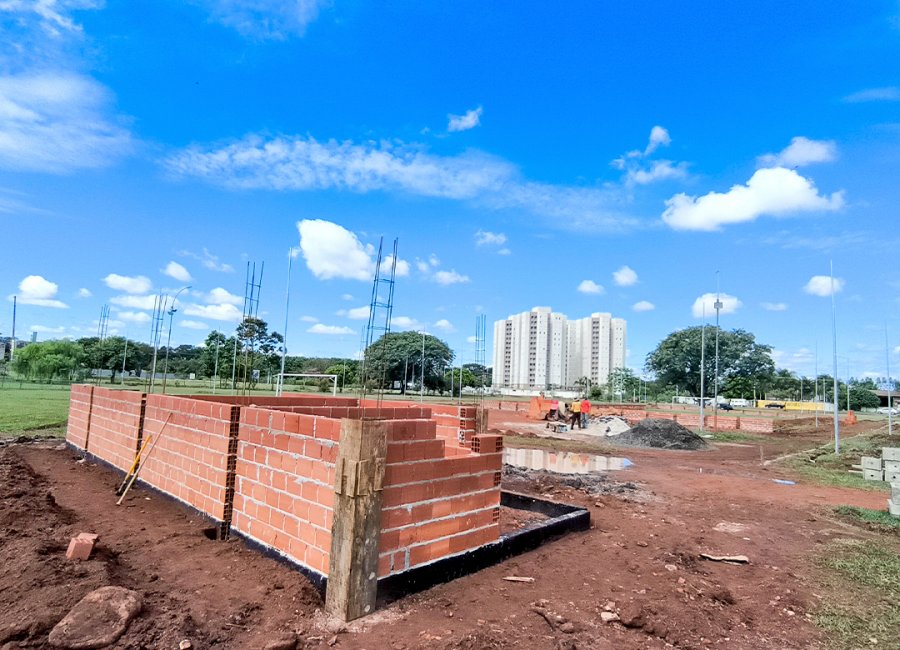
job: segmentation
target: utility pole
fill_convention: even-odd
[[[16,340],[16,325],[17,303],[17,297],[15,294],[13,297],[13,309],[12,328],[11,339],[10,362],[12,362],[15,356]]]
[[[126,331],[125,343],[123,355],[122,369],[121,374],[121,384],[124,385],[125,383],[126,361],[127,357],[128,342],[127,333]]]
[[[216,385],[218,382],[218,374],[219,352],[221,341],[217,339],[216,347],[216,351],[214,365],[214,374],[212,386],[212,393],[215,394],[216,390]]]
[[[840,433],[838,411],[838,383],[837,376],[838,372],[837,357],[836,330],[836,315],[834,289],[833,261],[830,261],[830,281],[832,312],[833,357],[833,409],[833,418],[835,449],[835,454],[840,454]]]
[[[295,250],[292,246],[289,250],[287,279],[285,303],[285,322],[282,346],[282,351],[280,367],[280,374],[276,391],[276,395],[280,396],[283,391],[284,373],[285,369],[287,332],[289,321],[289,309],[290,289],[292,262],[295,255]]]
[[[422,334],[422,363],[421,374],[420,397],[420,401],[424,401],[424,387],[425,365],[425,332],[423,329]]]
[[[718,424],[717,418],[718,402],[719,365],[719,317],[722,304],[720,300],[719,279],[719,270],[716,271],[717,287],[716,299],[714,306],[716,313],[715,355],[714,397],[714,425],[717,430]]]
[[[166,383],[168,371],[168,361],[171,343],[171,337],[173,318],[177,310],[175,304],[180,293],[191,288],[191,286],[185,286],[176,293],[173,299],[169,311],[168,309],[169,318],[169,322],[166,352],[164,364],[164,374],[162,388],[162,393],[165,394],[166,388]]]
[[[886,361],[886,365],[888,388],[888,434],[892,436],[893,422],[893,399],[892,394],[893,384],[890,373],[890,351],[888,339],[887,323],[885,323],[885,339]]]
[[[700,431],[704,432],[705,404],[705,374],[704,370],[705,362],[705,302],[702,307],[703,321],[701,332],[701,354],[700,377]]]

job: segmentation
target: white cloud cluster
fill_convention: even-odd
[[[676,163],[670,160],[647,160],[660,146],[668,146],[671,142],[671,138],[668,132],[664,127],[656,125],[651,130],[645,150],[632,150],[610,162],[614,168],[625,171],[625,187],[632,187],[636,185],[645,185],[659,181],[674,179],[679,179],[687,177],[687,163]]]
[[[470,282],[470,278],[466,275],[461,274],[452,269],[450,271],[440,270],[434,273],[433,277],[434,281],[443,286],[447,286],[455,284],[467,283]]]
[[[253,39],[264,40],[285,40],[292,36],[302,36],[309,24],[316,20],[322,7],[328,6],[327,0],[202,0],[202,4],[209,10],[212,20],[235,30],[243,36]]]
[[[759,162],[762,166],[771,167],[787,167],[791,168],[805,166],[811,164],[835,161],[837,157],[837,144],[831,140],[812,140],[802,136],[793,137],[788,146],[777,154],[766,154],[759,157]]]
[[[638,276],[636,272],[626,265],[627,266],[623,266],[613,273],[613,278],[616,285],[621,286],[632,286],[638,282]]]
[[[216,287],[206,294],[203,297],[206,302],[212,304],[229,304],[237,306],[243,305],[244,297],[232,293],[221,287]]]
[[[126,276],[113,273],[109,273],[103,280],[106,285],[112,289],[123,291],[128,294],[146,294],[152,287],[152,282],[146,276]]]
[[[832,295],[832,290],[835,294],[841,291],[845,285],[845,281],[840,278],[833,278],[833,282],[831,276],[820,275],[812,276],[803,289],[808,294],[821,297],[828,297]]]
[[[478,230],[475,234],[476,246],[495,245],[501,246],[507,242],[507,236],[503,233],[496,233],[488,231]]]
[[[326,325],[321,323],[316,323],[307,329],[307,333],[329,335],[347,335],[354,334],[354,330],[345,326]]]
[[[706,293],[697,298],[694,302],[692,308],[692,315],[696,318],[710,318],[716,315],[715,303],[717,299],[717,293]],[[722,293],[718,295],[721,306],[719,312],[720,316],[735,313],[742,306],[742,302],[737,298],[728,294]]]
[[[42,72],[0,76],[0,168],[15,171],[30,171],[62,173],[77,169],[105,166],[130,151],[132,144],[130,132],[108,116],[113,99],[107,88],[88,77],[70,72]]]
[[[181,282],[189,282],[193,279],[187,269],[182,265],[174,261],[170,261],[162,271],[163,274],[173,278]]]
[[[398,191],[420,196],[468,201],[495,209],[525,210],[571,228],[588,227],[605,231],[619,231],[635,226],[636,220],[620,211],[621,197],[617,190],[606,187],[575,187],[532,182],[521,178],[518,169],[507,161],[474,150],[455,156],[443,156],[427,153],[420,147],[381,142],[354,143],[331,140],[323,142],[304,136],[265,138],[250,135],[240,141],[217,148],[190,147],[168,158],[165,163],[171,174],[199,178],[228,188],[302,191],[332,189],[364,193],[376,191]]]
[[[881,87],[866,89],[853,93],[844,97],[844,101],[850,103],[874,102],[885,101],[900,101],[900,87],[892,86]]]
[[[58,292],[58,285],[50,281],[39,275],[28,275],[19,284],[19,290],[17,294],[12,294],[8,296],[8,300],[13,301],[14,297],[19,304],[56,308],[68,308],[67,304],[55,298]]]
[[[597,295],[605,293],[605,288],[592,280],[587,279],[582,281],[577,288],[578,293],[590,294]]]
[[[179,325],[184,328],[201,331],[207,331],[210,329],[207,324],[199,321],[191,320],[190,319],[179,321]]]
[[[119,307],[142,310],[153,310],[156,306],[157,296],[153,295],[145,295],[141,296],[135,295],[118,295],[109,299],[110,303]]]
[[[129,322],[140,324],[149,323],[151,319],[151,316],[145,312],[139,311],[120,311],[116,314],[118,319]]]
[[[300,249],[309,270],[319,279],[331,279],[335,278],[368,281],[373,279],[375,262],[372,257],[374,248],[361,242],[356,234],[337,224],[326,220],[301,220],[297,225],[300,236]],[[410,267],[408,261],[397,259],[396,276],[401,277],[409,274]],[[382,259],[382,273],[391,271],[392,255]]]
[[[777,303],[767,302],[763,302],[760,306],[767,311],[771,311],[775,312],[786,311],[788,308],[788,304],[781,302]]]
[[[640,312],[644,312],[651,311],[655,309],[655,305],[651,302],[644,300],[635,303],[632,307],[633,311],[640,313]]]
[[[85,288],[81,288],[78,290],[77,297],[80,298],[88,298],[92,297],[92,293],[89,289]]]
[[[64,326],[53,327],[37,324],[33,325],[29,328],[29,331],[38,333],[53,334],[62,334],[66,331]]]
[[[200,262],[204,268],[215,271],[222,272],[233,272],[234,268],[229,264],[220,262],[219,257],[213,254],[208,249],[203,248],[201,254],[186,250],[182,250],[178,252],[179,255],[192,258]]]
[[[439,319],[434,325],[435,329],[448,333],[452,333],[456,331],[456,329],[449,320],[445,319]]]
[[[404,331],[415,330],[420,330],[424,329],[424,325],[415,319],[407,316],[396,316],[391,319],[391,327],[395,329]]]
[[[691,230],[712,231],[717,230],[723,225],[753,221],[763,215],[782,216],[800,212],[835,211],[844,206],[843,191],[835,192],[829,196],[821,195],[811,180],[799,175],[796,171],[779,167],[758,169],[745,185],[735,185],[726,193],[712,192],[700,197],[689,196],[681,192],[666,201],[666,208],[662,216],[663,221],[675,230]]]
[[[447,130],[450,132],[456,132],[468,130],[480,125],[480,118],[483,113],[483,109],[481,106],[467,111],[462,115],[458,115],[448,114],[448,125]]]

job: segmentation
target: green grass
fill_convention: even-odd
[[[841,541],[828,545],[817,559],[828,592],[821,605],[814,613],[814,620],[827,634],[832,646],[841,650],[866,646],[872,647],[893,647],[900,635],[900,556],[893,548],[874,542]],[[869,640],[877,638],[877,646]]]
[[[872,433],[848,438],[843,441],[840,455],[835,454],[832,442],[821,447],[808,454],[803,454],[784,459],[781,464],[795,471],[805,480],[820,484],[839,487],[848,487],[867,490],[880,491],[888,489],[888,484],[880,481],[866,481],[859,474],[849,473],[853,465],[858,465],[862,456],[880,456],[882,446],[900,446],[900,436],[890,437],[882,430]]]
[[[50,435],[64,435],[64,427],[68,416],[69,386],[26,385],[19,387],[4,386],[0,391],[0,434],[5,435],[31,434]]]
[[[709,440],[716,442],[764,442],[772,439],[763,436],[732,431],[715,432]]]
[[[876,510],[851,506],[837,506],[833,511],[843,518],[849,520],[854,523],[863,524],[872,529],[884,532],[900,534],[900,518],[895,517],[885,510]]]

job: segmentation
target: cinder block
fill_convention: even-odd
[[[900,482],[891,482],[891,499],[900,505]]]
[[[863,477],[865,480],[884,481],[884,472],[881,470],[863,469]]]
[[[861,459],[861,465],[864,470],[882,470],[882,462],[881,458],[864,456]]]
[[[890,514],[896,517],[900,517],[900,502],[895,503],[892,499],[887,501],[888,506],[888,510]]]
[[[900,448],[894,448],[886,447],[882,449],[882,460],[900,461]]]
[[[889,482],[900,482],[900,472],[890,472],[892,473],[885,472],[883,480]]]
[[[883,463],[883,468],[886,473],[900,473],[900,461],[886,460]]]

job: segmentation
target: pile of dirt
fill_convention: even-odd
[[[629,430],[615,437],[614,441],[618,444],[639,447],[681,450],[703,450],[709,447],[705,440],[685,427],[672,420],[647,418],[642,420]]]

